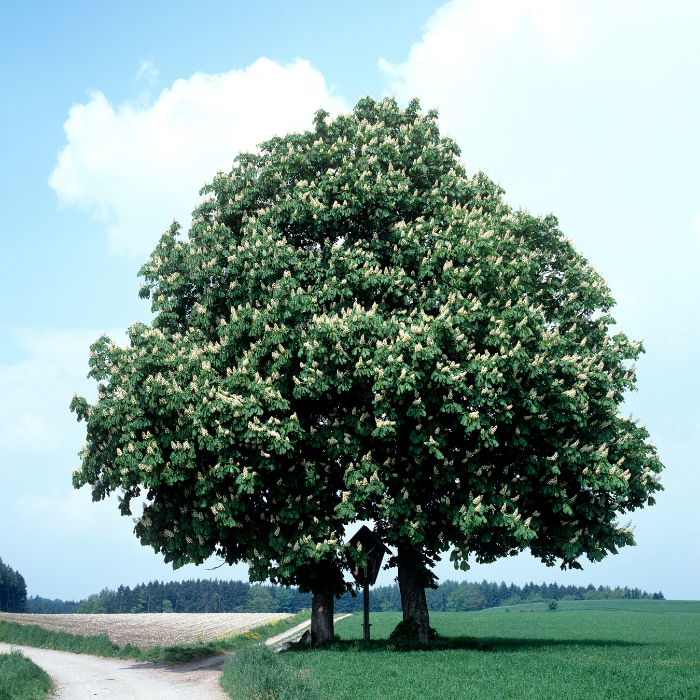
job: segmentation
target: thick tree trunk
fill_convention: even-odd
[[[333,621],[334,609],[334,595],[320,592],[313,592],[312,601],[311,632],[311,641],[313,645],[321,642],[330,641],[334,638],[334,625]]]
[[[399,544],[397,560],[398,572],[398,578],[404,621],[412,619],[417,623],[419,641],[426,643],[430,641],[429,620],[429,615],[425,593],[425,586],[431,574],[427,569],[425,562],[418,552],[409,544]]]

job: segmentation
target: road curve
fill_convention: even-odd
[[[51,700],[164,700],[230,700],[219,685],[221,666],[227,655],[193,662],[174,667],[161,667],[153,664],[51,650],[11,645],[0,643],[0,653],[17,649],[48,673],[53,681],[57,691]]]

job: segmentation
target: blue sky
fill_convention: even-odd
[[[700,527],[697,514],[699,434],[697,266],[700,261],[700,6],[697,2],[629,0],[583,3],[558,0],[390,0],[354,3],[209,1],[204,12],[183,1],[123,3],[30,2],[4,7],[0,21],[0,210],[0,299],[0,558],[25,576],[30,594],[68,599],[141,581],[213,577],[247,579],[245,565],[211,571],[193,565],[175,572],[134,538],[131,519],[120,517],[114,500],[93,505],[87,490],[73,491],[70,479],[85,432],[67,408],[74,391],[92,398],[96,387],[86,379],[89,344],[104,330],[117,340],[134,320],[150,320],[149,305],[138,299],[138,269],[174,217],[186,228],[201,185],[219,170],[227,170],[237,153],[276,133],[304,130],[320,106],[333,113],[349,110],[361,96],[394,94],[402,105],[416,95],[425,109],[438,108],[442,130],[458,141],[468,174],[481,169],[502,185],[511,204],[558,215],[561,228],[607,280],[617,301],[613,316],[631,337],[645,340],[646,353],[638,363],[638,392],[628,397],[622,410],[646,420],[666,467],[657,506],[634,513],[637,545],[577,573],[546,568],[527,554],[457,573],[448,562],[437,565],[440,578],[637,586],[683,600],[700,598]],[[390,583],[396,572],[383,572],[379,583]]]

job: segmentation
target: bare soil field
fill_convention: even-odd
[[[0,619],[23,624],[37,625],[49,630],[60,631],[87,636],[105,634],[115,643],[123,645],[128,642],[144,649],[154,647],[214,640],[245,633],[251,629],[275,620],[279,620],[292,616],[285,613],[224,613],[98,614],[32,614],[0,613]]]

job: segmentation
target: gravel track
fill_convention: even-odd
[[[76,654],[60,651],[17,646],[0,643],[0,652],[19,650],[50,675],[56,688],[56,694],[52,696],[52,700],[133,700],[231,700],[219,685],[221,666],[228,656],[224,655],[175,667],[162,667],[154,664]]]

